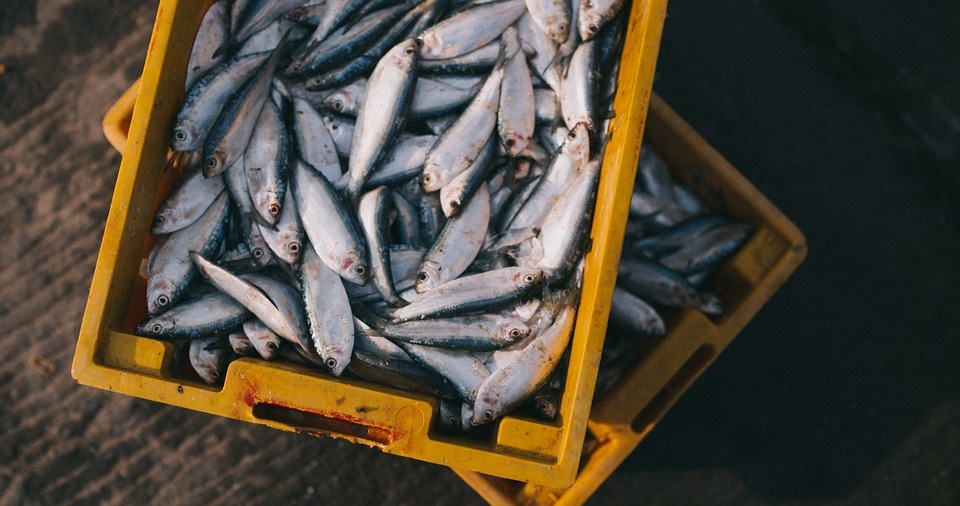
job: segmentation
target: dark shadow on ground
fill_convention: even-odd
[[[955,371],[960,355],[960,315],[957,310],[960,180],[960,70],[956,63],[958,9],[942,1],[940,9],[883,6],[868,2],[724,2],[715,6],[679,1],[670,3],[654,88],[806,233],[810,250],[805,263],[631,456],[618,474],[694,469],[730,471],[744,482],[751,495],[765,502],[844,500],[914,432],[924,416],[943,402],[960,398],[960,378]]]

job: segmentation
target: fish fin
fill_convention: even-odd
[[[208,344],[204,347],[204,351],[214,351],[228,349],[232,349],[228,342],[221,339],[213,341]]]
[[[236,38],[235,34],[231,34],[213,53],[213,58],[217,58],[230,52],[231,52],[239,46],[239,42]]]
[[[392,308],[387,308],[385,317],[378,314],[372,309],[360,303],[351,304],[354,316],[371,327],[369,330],[378,331],[390,323],[387,319],[391,318]],[[375,335],[373,334],[365,334],[368,335]]]
[[[249,220],[259,225],[259,226],[268,228],[274,231],[278,231],[278,228],[276,224],[269,221],[257,211],[252,211],[254,212],[243,213],[246,214],[245,219]]]

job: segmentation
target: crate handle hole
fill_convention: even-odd
[[[359,423],[334,416],[329,416],[279,405],[267,403],[255,403],[252,409],[253,416],[259,419],[272,421],[292,427],[296,430],[316,434],[321,434],[366,440],[378,446],[387,446],[396,440],[395,434],[384,428]]]
[[[646,432],[656,423],[679,396],[710,363],[715,357],[717,353],[715,347],[709,344],[703,344],[690,356],[664,386],[638,414],[631,423],[631,429],[638,434]]]

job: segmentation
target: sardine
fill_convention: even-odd
[[[330,183],[321,175],[298,160],[293,164],[292,177],[292,188],[295,201],[306,234],[322,261],[346,280],[359,285],[365,284],[369,276],[367,258],[364,244],[356,224]]]
[[[579,0],[578,30],[581,40],[585,41],[589,41],[612,19],[619,13],[625,2],[624,0]]]
[[[147,305],[149,314],[155,315],[180,299],[189,284],[194,278],[197,272],[189,257],[190,251],[198,251],[204,254],[211,254],[219,249],[225,232],[229,208],[225,191],[214,202],[195,223],[173,233],[164,240],[154,251],[147,266]]]
[[[473,425],[480,425],[491,422],[532,395],[544,385],[563,354],[571,337],[576,310],[572,307],[565,307],[547,330],[539,335],[523,350],[521,355],[493,372],[478,388],[472,421]]]
[[[407,39],[392,48],[378,63],[370,77],[366,94],[368,98],[358,112],[348,169],[345,198],[351,202],[356,202],[364,184],[385,154],[405,122],[413,92],[413,85],[416,81],[416,59],[418,42],[414,39]]]
[[[497,119],[497,124],[501,142],[507,154],[514,157],[522,153],[534,136],[536,103],[533,86],[525,54],[519,50],[519,40],[516,28],[510,27],[503,33],[502,38],[506,46],[505,53],[513,53],[513,57],[505,63]]]
[[[657,264],[637,259],[622,259],[618,271],[618,284],[637,296],[663,306],[680,308],[685,307],[697,308],[707,314],[716,315],[722,312],[719,298],[714,294],[699,290],[678,274]]]
[[[448,219],[433,245],[424,258],[417,275],[416,291],[420,294],[457,278],[467,269],[479,252],[485,237],[490,217],[490,202],[486,184],[481,184],[476,193],[469,199],[461,212]]]
[[[286,175],[289,156],[289,137],[281,119],[281,110],[272,100],[268,100],[262,109],[242,158],[243,168],[254,209],[263,221],[270,225],[277,224],[285,201],[284,196],[286,192]]]
[[[157,316],[149,317],[137,326],[136,330],[139,335],[169,339],[194,339],[211,335],[224,333],[238,327],[242,322],[250,317],[250,312],[230,297],[220,292],[215,291],[200,296],[181,301]]]
[[[423,42],[419,50],[421,58],[429,60],[454,58],[466,54],[483,46],[499,36],[505,29],[516,21],[525,10],[522,0],[495,0],[489,2],[477,4],[463,10],[428,28],[417,37]]]
[[[615,287],[610,309],[610,320],[611,324],[633,334],[649,336],[663,336],[666,332],[665,323],[660,315],[650,304],[621,287]]]
[[[229,36],[230,28],[228,0],[219,0],[209,7],[203,17],[194,42],[187,68],[185,83],[185,90],[190,90],[194,83],[208,71],[223,60],[223,55],[213,55]]]
[[[309,332],[314,349],[330,372],[336,376],[340,376],[349,363],[355,342],[353,318],[349,300],[342,279],[324,263],[312,246],[307,248],[299,272],[300,289],[309,325]]]
[[[266,360],[273,360],[281,347],[281,337],[261,321],[256,318],[251,318],[244,322],[242,327],[244,334],[259,356]]]
[[[462,399],[468,402],[474,402],[478,388],[490,374],[480,360],[469,354],[437,347],[425,346],[400,341],[396,343],[418,363],[444,377]]]
[[[442,318],[409,321],[400,323],[384,322],[376,325],[365,333],[372,335],[380,335],[394,340],[426,345],[473,351],[490,351],[508,346],[527,336],[530,330],[521,317],[513,314],[486,313],[473,315],[453,316]]]
[[[196,152],[196,159],[199,160],[204,141],[228,98],[244,84],[269,57],[271,53],[261,53],[232,58],[221,63],[206,73],[192,86],[181,104],[175,119],[171,140],[171,146],[174,151],[181,153]]]
[[[571,25],[571,11],[570,0],[525,0],[525,3],[532,19],[540,29],[550,36],[550,38],[558,44],[562,44],[568,39]]]
[[[428,318],[435,318],[473,312],[484,312],[502,307],[520,298],[534,288],[540,285],[543,279],[541,270],[517,267],[509,267],[460,277],[425,292],[409,305],[388,311],[388,317],[397,322]]]
[[[372,282],[388,304],[395,306],[405,303],[397,294],[393,283],[390,256],[390,248],[388,214],[389,209],[392,205],[392,193],[386,186],[381,186],[364,194],[360,199],[358,211],[359,220],[368,248],[368,256],[372,270]]]
[[[263,65],[235,92],[228,99],[210,128],[207,138],[203,142],[202,160],[204,175],[210,177],[223,172],[233,165],[242,155],[248,144],[262,108],[269,95],[272,77],[281,53],[280,48],[283,46],[278,46]]]
[[[318,171],[329,181],[336,181],[342,176],[342,168],[340,163],[336,141],[329,124],[325,121],[324,117],[315,110],[306,99],[294,97],[292,101],[293,107],[292,111],[293,119],[292,129],[297,153],[306,164]]]
[[[195,222],[210,206],[225,189],[222,177],[204,178],[199,166],[194,166],[186,168],[177,184],[163,201],[155,214],[151,229],[154,235],[168,234],[181,229]]]
[[[189,346],[189,362],[196,373],[206,384],[212,385],[220,383],[229,363],[235,358],[229,345],[220,337],[208,337],[192,340]]]

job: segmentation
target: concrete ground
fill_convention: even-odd
[[[810,252],[802,266],[593,497],[590,504],[874,505],[878,504],[960,504],[960,322],[959,299],[960,203],[960,10],[953,1],[933,0],[920,8],[901,2],[765,1],[675,2],[669,4],[654,89],[806,233]],[[0,4],[0,207],[5,238],[0,241],[0,445],[0,504],[484,504],[477,494],[449,470],[340,441],[299,436],[76,385],[69,370],[120,159],[103,138],[99,123],[105,111],[140,73],[157,5],[155,0],[25,0]]]

